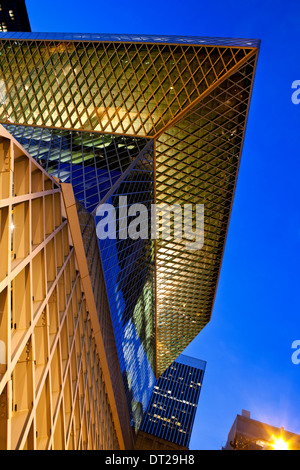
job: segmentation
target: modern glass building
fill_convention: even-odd
[[[113,402],[112,407],[118,417],[116,428],[120,447],[131,448],[133,440],[130,429],[138,431],[147,408],[156,378],[160,377],[210,320],[221,266],[240,161],[260,41],[245,39],[161,36],[14,32],[0,32],[0,121],[11,140],[21,146],[23,154],[34,159],[40,169],[74,201],[69,207],[67,198],[63,209],[77,253],[86,268],[82,273],[83,284],[89,277],[90,295],[105,355],[106,374]],[[204,243],[201,249],[188,249],[192,232],[184,233],[182,238],[153,238],[148,226],[148,237],[120,237],[122,216],[130,220],[130,208],[135,204],[143,204],[149,215],[152,204],[178,207],[204,205]],[[98,206],[106,203],[114,207],[117,215],[116,239],[99,240],[96,230],[99,221]],[[194,234],[197,227],[197,214],[193,211],[190,228]],[[12,177],[9,195],[17,198]],[[3,377],[0,392],[7,385]],[[7,171],[4,156],[2,171]],[[120,208],[119,202],[125,200],[126,204]]]
[[[181,354],[178,359],[156,380],[148,407],[140,429],[141,433],[138,436],[138,445],[143,449],[152,449],[155,438],[160,438],[178,445],[184,448],[188,448],[196,412],[206,366],[206,362],[195,359]]]
[[[118,370],[117,354],[110,339],[113,334],[105,298],[105,287],[95,240],[88,215],[76,210],[76,203],[71,186],[63,186],[53,179],[20,145],[4,128],[0,125],[0,251],[1,255],[0,278],[0,449],[119,449],[130,448],[131,429],[125,405],[122,409],[122,395],[115,393]],[[85,248],[85,238],[80,236],[80,221],[84,226],[89,248],[93,249],[92,258]],[[116,363],[108,362],[108,351]],[[122,390],[121,379],[118,388]],[[124,415],[118,412],[124,408]]]

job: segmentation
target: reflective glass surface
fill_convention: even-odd
[[[120,216],[127,219],[127,215],[120,215],[124,209],[129,212],[132,204],[143,204],[151,215],[151,206],[154,202],[154,162],[152,145],[137,158],[134,166],[106,202],[116,208],[116,239],[99,239],[99,243],[108,296],[123,379],[125,386],[132,425],[137,431],[149,400],[155,378],[155,294],[154,261],[154,241],[150,237],[150,223],[149,227],[149,237],[145,239],[120,238]],[[96,214],[95,221],[97,225],[102,220],[102,216]],[[120,204],[120,197],[126,197],[125,205]],[[128,215],[128,228],[134,218]]]
[[[156,261],[157,289],[157,352],[158,374],[162,373],[188,345],[210,320],[224,249],[239,166],[255,65],[255,57],[253,57],[215,89],[173,126],[160,135],[156,142],[156,203],[180,204],[181,208],[185,204],[204,204],[204,246],[199,250],[188,250],[185,245],[189,240],[185,237],[180,240],[158,240]],[[198,226],[194,209],[193,216],[193,231]]]

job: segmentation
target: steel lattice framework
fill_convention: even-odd
[[[128,445],[118,402],[118,395],[111,380],[101,329],[105,318],[105,296],[100,307],[94,288],[93,269],[86,256],[80,232],[75,200],[70,185],[61,186],[39,166],[4,128],[0,125],[0,250],[1,256],[0,279],[0,450],[99,449],[121,449]],[[97,282],[101,284],[101,278],[97,275]]]
[[[15,135],[26,137],[29,151],[35,149],[37,160],[41,159],[43,152],[36,133],[51,133],[50,145],[47,151],[46,165],[58,178],[65,177],[74,185],[76,161],[69,158],[71,147],[66,147],[66,158],[63,162],[63,145],[57,150],[59,163],[55,168],[53,139],[59,137],[59,143],[63,143],[62,133],[69,132],[69,142],[79,132],[82,143],[88,139],[107,139],[116,146],[112,165],[121,161],[119,152],[127,150],[126,164],[113,179],[105,143],[101,143],[102,157],[95,151],[96,145],[92,145],[88,164],[82,146],[77,157],[84,167],[95,165],[103,157],[110,180],[103,195],[98,185],[96,202],[88,199],[87,189],[96,187],[99,174],[95,172],[88,186],[84,183],[79,201],[92,213],[95,204],[107,200],[120,192],[133,170],[130,191],[136,194],[135,202],[142,200],[145,188],[134,170],[135,163],[148,148],[153,145],[153,201],[157,203],[178,204],[205,204],[205,243],[201,250],[193,252],[185,249],[184,241],[156,240],[153,247],[154,259],[153,279],[155,300],[148,309],[153,330],[155,349],[152,353],[155,373],[159,376],[178,356],[207,323],[211,316],[227,233],[244,137],[259,47],[259,41],[222,39],[139,36],[5,33],[0,35],[0,121]],[[132,315],[140,298],[130,302]],[[128,159],[128,146],[134,149]],[[125,139],[121,145],[116,139]]]

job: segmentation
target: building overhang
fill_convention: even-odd
[[[188,239],[174,240],[157,239],[154,244],[155,260],[155,309],[153,313],[155,344],[155,372],[158,376],[174,361],[210,320],[220,272],[238,174],[259,48],[259,41],[247,39],[195,38],[167,36],[109,35],[46,33],[1,33],[0,38],[0,122],[7,125],[11,124],[56,130],[61,129],[77,132],[138,138],[154,142],[153,164],[154,174],[153,203],[184,206],[185,204],[204,205],[204,243],[201,249],[186,249]],[[192,225],[195,229],[197,221],[194,213]],[[140,159],[142,149],[135,159]]]

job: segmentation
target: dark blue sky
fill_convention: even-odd
[[[258,38],[262,40],[240,171],[221,274],[211,322],[184,352],[208,362],[190,449],[218,449],[226,440],[228,432],[236,416],[243,408],[251,411],[253,418],[300,433],[300,366],[292,363],[292,342],[300,338],[300,297],[299,281],[300,241],[299,190],[300,158],[299,151],[300,107],[291,103],[292,81],[300,79],[300,2],[295,0],[215,0],[211,2],[195,0],[175,1],[165,0],[146,2],[137,1],[55,0],[48,1],[26,0],[33,31],[71,32],[135,33]]]

